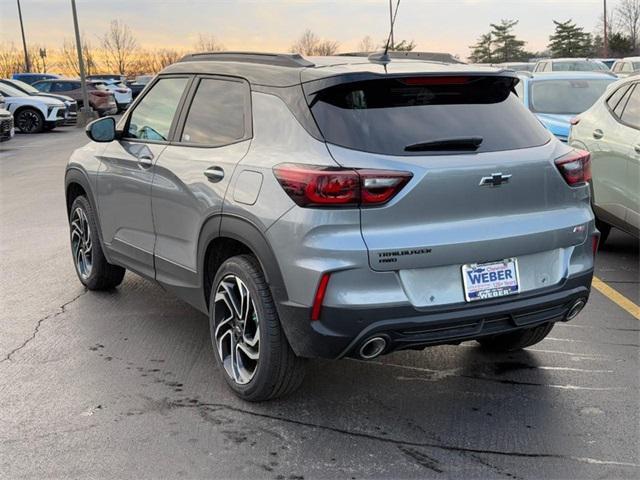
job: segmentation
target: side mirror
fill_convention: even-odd
[[[86,135],[92,140],[96,142],[110,142],[116,139],[116,123],[114,117],[104,117],[93,121],[86,126]]]

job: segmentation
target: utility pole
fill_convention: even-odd
[[[31,72],[31,66],[28,53],[25,35],[23,22],[21,10],[20,0],[17,0],[17,4],[20,24],[24,52],[25,62],[25,66],[26,72]]]
[[[78,23],[75,0],[71,0],[71,4],[72,10],[78,57],[83,104],[78,115],[77,127],[84,127],[90,121],[97,118],[96,112],[94,112],[89,103],[88,93],[86,85],[86,78],[85,74],[83,52]]]
[[[604,33],[603,37],[604,49],[604,57],[609,57],[608,38],[608,27],[607,22],[608,24],[607,13],[607,2],[608,1],[604,0]]]

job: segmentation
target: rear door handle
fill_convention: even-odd
[[[604,137],[604,133],[601,129],[597,129],[593,131],[593,134],[592,134],[595,139],[600,139]]]
[[[141,167],[145,168],[149,168],[153,166],[153,156],[150,154],[146,153],[141,155],[138,158],[138,162]]]
[[[210,181],[214,183],[221,181],[224,177],[224,171],[222,168],[213,166],[215,167],[210,167],[204,171],[204,174],[209,180]]]

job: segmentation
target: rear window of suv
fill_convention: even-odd
[[[330,143],[357,150],[388,155],[424,155],[425,151],[406,151],[407,146],[456,139],[482,138],[482,142],[474,152],[499,151],[526,148],[543,145],[549,141],[550,135],[512,92],[513,79],[509,77],[413,77],[379,80],[369,80],[332,86],[318,93],[311,103],[311,111],[325,139]]]

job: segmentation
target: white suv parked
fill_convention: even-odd
[[[4,84],[0,84],[0,93],[4,98],[6,109],[13,114],[15,127],[24,133],[38,133],[52,129],[65,123],[66,119],[66,106],[62,101],[52,98],[37,96],[31,96],[11,86]]]

